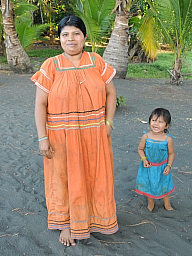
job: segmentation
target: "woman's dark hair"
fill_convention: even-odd
[[[155,119],[157,119],[161,116],[162,116],[167,125],[171,124],[171,116],[170,112],[166,109],[162,108],[157,108],[153,110],[149,118],[149,125],[153,116],[154,116],[158,117]],[[167,133],[168,129],[164,129],[164,132]]]
[[[85,38],[86,34],[86,28],[84,23],[81,18],[80,18],[76,16],[66,16],[68,17],[64,17],[59,23],[58,28],[58,35],[60,39],[60,35],[62,30],[65,26],[73,26],[81,30],[84,35]]]

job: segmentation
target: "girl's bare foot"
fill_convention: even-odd
[[[164,204],[165,209],[169,211],[174,210],[171,205],[170,202],[169,195],[168,195],[163,198]]]
[[[148,207],[147,205],[148,210],[152,212],[154,208],[154,200],[153,199],[148,197]]]
[[[74,246],[76,245],[75,240],[71,238],[71,231],[70,229],[66,229],[61,231],[59,241],[66,246],[70,246],[70,245]]]

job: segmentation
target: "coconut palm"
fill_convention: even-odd
[[[51,24],[49,24],[33,25],[33,20],[32,13],[38,9],[35,5],[27,3],[22,2],[15,5],[14,10],[15,20],[14,18],[15,26],[16,30],[21,44],[24,50],[36,40],[39,39],[41,32],[47,28],[51,26]]]
[[[102,36],[105,34],[109,27],[110,23],[110,15],[115,5],[115,0],[75,0],[75,4],[73,8],[75,13],[83,20],[86,26],[88,37],[88,39],[91,43],[92,47],[92,51],[95,52],[98,50],[98,47],[101,42]]]
[[[192,42],[191,38],[192,30],[192,0],[146,0],[150,6],[150,8],[147,13],[145,20],[139,31],[139,36],[143,44],[145,50],[150,54],[154,54],[156,49],[158,39],[160,34],[169,45],[171,49],[174,53],[174,61],[173,65],[172,70],[169,70],[170,76],[170,82],[173,83],[179,84],[181,75],[182,61],[185,56],[186,51],[192,48]]]
[[[21,45],[15,28],[12,10],[11,1],[9,0],[1,0],[1,9],[3,18],[3,22],[5,37],[5,42],[7,58],[8,64],[11,69],[12,70],[18,73],[29,73],[33,71],[33,69],[29,58],[25,51],[23,49]]]
[[[114,27],[108,44],[104,52],[103,56],[104,60],[115,68],[116,68],[116,78],[125,78],[127,73],[128,65],[128,16],[132,2],[132,0],[116,0],[116,5],[113,11],[116,13],[116,17]]]

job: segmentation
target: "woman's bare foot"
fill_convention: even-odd
[[[165,209],[169,211],[174,210],[174,207],[173,209],[170,203],[169,195],[168,195],[163,198],[164,204]]]
[[[153,199],[148,197],[148,207],[147,205],[148,210],[152,212],[154,208],[154,200]]]
[[[66,246],[71,246],[69,245],[75,246],[76,244],[74,239],[71,239],[71,231],[70,229],[66,229],[61,231],[59,241]]]

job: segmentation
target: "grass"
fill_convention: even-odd
[[[128,68],[127,77],[149,78],[155,78],[159,79],[160,78],[165,79],[169,79],[169,74],[167,70],[171,70],[172,66],[172,64],[174,61],[174,54],[170,52],[160,52],[158,55],[158,60],[152,63],[130,63],[128,64]],[[187,52],[186,57],[185,57],[182,69],[182,74],[191,73],[192,73],[192,52]],[[192,74],[191,75],[184,77],[192,79]]]
[[[7,64],[7,58],[3,56],[0,56],[0,64]]]
[[[46,49],[38,49],[28,50],[26,51],[29,57],[33,57],[46,58],[53,57],[53,56],[61,54],[63,51],[60,49],[54,49],[48,48]]]

